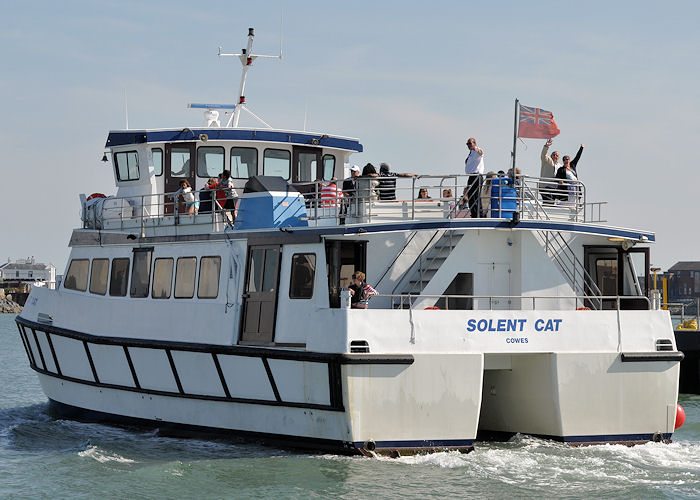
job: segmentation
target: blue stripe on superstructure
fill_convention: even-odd
[[[185,128],[153,131],[116,131],[110,132],[105,147],[111,147],[123,145],[157,142],[196,141],[201,134],[206,134],[210,140],[237,140],[286,143],[291,144],[321,146],[349,150],[359,152],[363,152],[363,147],[358,140],[323,135],[294,132],[244,129],[235,128],[230,129],[210,128],[194,129]],[[312,140],[318,141],[318,144],[312,144]]]
[[[234,104],[217,104],[195,103],[191,103],[187,106],[192,109],[235,109],[236,105]]]

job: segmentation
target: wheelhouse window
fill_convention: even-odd
[[[221,259],[218,255],[211,257],[202,257],[200,260],[200,266],[198,284],[198,298],[216,298],[218,294]]]
[[[154,264],[152,290],[152,298],[157,299],[169,299],[171,295],[171,291],[173,271],[174,261],[172,258],[156,258]]]
[[[73,259],[70,264],[64,282],[64,288],[81,291],[86,291],[87,287],[89,266],[89,259]]]
[[[128,281],[128,277],[130,261],[128,258],[116,258],[112,260],[110,283],[109,290],[109,296],[126,296]]]
[[[223,147],[215,146],[202,146],[197,149],[197,176],[207,178],[216,177],[224,171],[224,161],[225,151]]]
[[[171,150],[171,177],[186,178],[191,176],[191,158],[190,149],[176,146],[173,146]]]
[[[328,154],[324,155],[322,160],[323,166],[323,179],[327,181],[331,179],[334,175],[335,164],[336,160],[334,155]]]
[[[90,276],[90,293],[102,295],[105,295],[107,290],[107,283],[109,271],[109,259],[93,259],[92,264],[92,268]]]
[[[160,148],[153,148],[152,151],[152,156],[154,171],[156,176],[161,176],[163,173],[163,150]]]
[[[266,149],[264,153],[263,175],[274,176],[280,176],[285,179],[289,179],[290,175],[291,155],[290,151],[275,149]]]
[[[230,167],[232,178],[248,178],[257,175],[257,158],[258,152],[256,148],[249,148],[233,147],[230,152]]]
[[[597,284],[603,296],[614,296],[618,295],[617,274],[617,266],[618,262],[616,257],[614,258],[600,258],[596,260],[596,266]]]
[[[177,259],[174,298],[192,298],[194,295],[195,282],[196,266],[196,257],[182,257]]]
[[[299,152],[298,156],[297,173],[297,178],[299,182],[311,182],[317,180],[318,176],[317,173],[317,154],[315,153]]]
[[[292,258],[292,262],[290,284],[290,290],[289,295],[291,299],[308,299],[313,297],[316,256],[314,253],[303,253],[299,254],[294,254]]]
[[[134,249],[133,258],[133,262],[130,293],[130,296],[134,298],[143,298],[148,297],[149,292],[152,249]]]
[[[129,151],[125,152],[119,152],[114,155],[118,181],[122,181],[139,180],[139,172],[138,155],[136,151]]]

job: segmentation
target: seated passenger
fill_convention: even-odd
[[[366,309],[368,308],[369,300],[373,295],[377,295],[378,293],[375,289],[365,282],[365,274],[360,271],[355,271],[352,278],[352,283],[349,288],[351,295],[351,308]]]
[[[428,192],[426,188],[420,188],[418,194],[417,199],[423,199],[421,200],[430,199],[432,198],[429,195],[428,197]]]

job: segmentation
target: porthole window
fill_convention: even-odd
[[[86,291],[88,282],[89,260],[87,259],[73,259],[70,264],[64,282],[64,288],[73,290]]]
[[[308,299],[313,297],[316,256],[314,253],[302,253],[298,254],[294,254],[292,258],[292,263],[290,283],[290,291],[289,295],[291,299]]]
[[[323,166],[323,179],[327,181],[332,179],[334,175],[335,163],[335,156],[330,154],[324,155],[322,160]]]

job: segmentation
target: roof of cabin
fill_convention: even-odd
[[[319,146],[362,152],[363,148],[358,139],[318,133],[265,129],[219,128],[179,128],[175,129],[139,130],[120,130],[110,131],[106,143],[106,147],[159,142],[174,142],[179,141],[188,142],[200,140],[201,135],[205,134],[208,140],[228,140],[288,143],[298,145]]]

